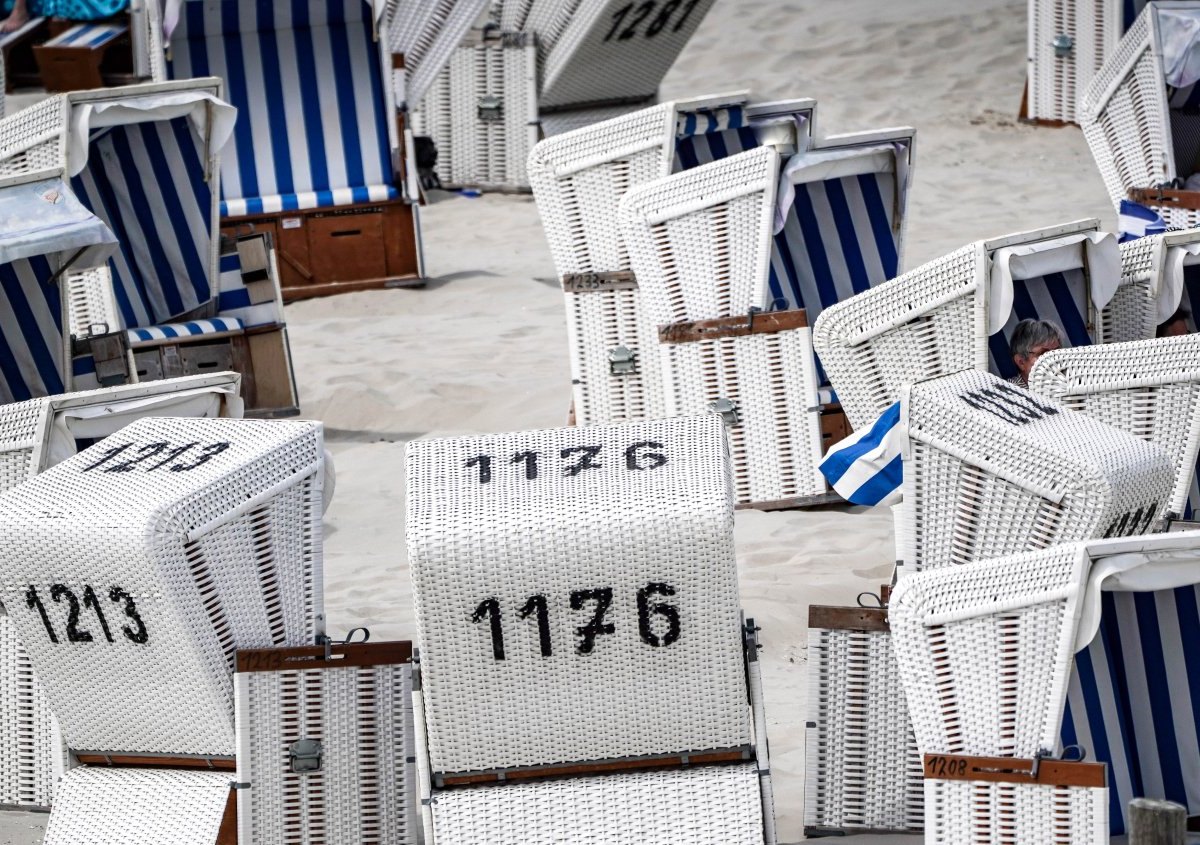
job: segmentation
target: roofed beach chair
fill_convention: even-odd
[[[1079,104],[1079,121],[1114,206],[1129,198],[1156,211],[1170,227],[1185,228],[1200,225],[1200,197],[1193,177],[1200,154],[1200,93],[1194,55],[1198,47],[1189,34],[1200,19],[1200,2],[1149,2],[1082,94]]]
[[[1195,531],[1066,544],[992,560],[914,574],[897,585],[890,607],[894,641],[926,773],[926,842],[955,843],[974,837],[1019,842],[1105,843],[1127,830],[1125,808],[1132,797],[1166,798],[1181,803],[1194,815],[1197,809],[1194,772],[1197,744],[1194,661],[1183,659],[1200,641],[1197,619],[1200,534]],[[1062,762],[1082,756],[1095,763]]]
[[[408,449],[407,533],[420,640],[421,691],[417,735],[425,744],[419,763],[432,794],[423,795],[427,843],[577,843],[638,841],[650,843],[775,842],[755,627],[740,619],[733,541],[733,507],[728,449],[720,420],[703,417],[413,442]]]
[[[298,404],[274,265],[267,244],[229,245],[243,265],[241,280],[221,276],[220,245],[215,229],[218,152],[228,135],[234,113],[220,98],[220,81],[207,79],[80,92],[52,97],[0,122],[0,134],[12,140],[1,152],[0,169],[17,183],[5,189],[14,229],[0,272],[11,321],[0,344],[0,400],[13,401],[130,381],[142,355],[128,356],[130,346],[154,351],[175,366],[157,365],[146,379],[238,369],[245,378],[246,397],[255,413],[295,413]]]
[[[617,218],[620,202],[627,191],[666,175],[769,143],[789,142],[795,149],[806,149],[816,106],[810,99],[758,105],[748,103],[745,93],[666,103],[546,139],[533,150],[527,170],[565,295],[571,356],[575,418],[578,424],[591,425],[660,417],[665,414],[659,358],[657,326],[646,317]]]
[[[186,0],[168,41],[168,77],[221,76],[228,97],[239,113],[232,141],[221,161],[221,231],[233,234],[269,232],[278,251],[284,300],[373,288],[422,284],[417,198],[406,185],[408,161],[397,115],[386,3],[343,0],[326,4],[296,4],[283,0],[251,4]]]
[[[139,420],[0,497],[0,570],[9,586],[4,602],[79,767],[64,775],[47,830],[47,844],[88,841],[213,842],[225,816],[236,744],[232,674],[236,649],[307,645],[323,632],[321,538],[322,431],[318,423],[178,418]],[[147,790],[153,790],[156,812],[144,809]],[[153,757],[157,768],[137,768]]]

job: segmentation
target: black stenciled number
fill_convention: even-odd
[[[59,642],[48,615],[39,595],[34,585],[29,585],[26,592],[26,602],[28,607],[37,610],[46,629],[51,642],[57,644]]]
[[[626,16],[634,7],[635,3],[630,3],[613,13],[612,17],[614,21],[612,27],[605,37],[603,41],[610,41],[617,32]]]
[[[110,466],[104,469],[105,473],[124,472],[131,472],[136,466],[144,461],[158,456],[169,448],[171,444],[164,442],[159,442],[146,445],[139,448],[137,457]]]
[[[477,623],[483,621],[486,616],[489,620],[494,660],[500,661],[505,659],[505,654],[500,605],[497,598],[489,598],[482,601],[472,614],[472,621]]]
[[[182,472],[194,470],[211,460],[228,449],[232,444],[228,442],[220,442],[205,447],[193,464],[175,464],[170,467],[170,471],[177,472]]]
[[[99,461],[89,466],[85,467],[82,471],[87,472],[98,468],[119,455],[134,445],[131,442],[123,445],[110,448],[103,453],[105,455]]]
[[[485,455],[481,455],[470,459],[465,463],[466,468],[479,467],[479,484],[488,484],[492,479],[492,460],[491,456]]]
[[[674,596],[677,592],[672,586],[659,582],[651,582],[638,591],[637,597],[639,632],[642,641],[656,648],[668,646],[679,640],[681,631],[680,614],[676,605],[659,602],[651,603],[651,598],[658,596]],[[666,620],[667,630],[660,635],[655,633],[651,618],[652,615],[661,617]]]
[[[175,460],[191,449],[201,444],[197,442],[192,442],[171,450],[163,460],[147,468],[147,472],[153,471],[159,469]]]
[[[640,25],[654,10],[657,6],[656,0],[645,0],[637,9],[628,27],[617,37],[619,41],[629,40],[633,38],[637,35],[637,30]]]
[[[86,585],[83,594],[83,605],[93,610],[99,621],[106,639],[110,644],[114,641],[103,610],[93,589],[90,585]]]
[[[666,464],[667,460],[666,456],[659,451],[642,451],[646,450],[662,450],[666,448],[660,443],[652,441],[645,441],[631,444],[625,451],[626,468],[631,471],[650,470],[656,469]]]
[[[68,641],[73,643],[92,642],[94,636],[88,631],[78,629],[80,610],[80,604],[78,598],[70,588],[62,584],[53,584],[51,588],[51,597],[56,603],[60,603],[65,596],[69,604],[67,627],[66,625]]]
[[[595,589],[572,591],[570,598],[570,606],[572,610],[583,610],[588,602],[595,602],[592,619],[586,624],[575,629],[580,640],[576,647],[577,652],[581,654],[590,654],[594,649],[596,637],[601,634],[610,635],[615,633],[615,624],[605,623],[604,618],[612,602],[613,592],[612,588],[604,587]]]
[[[526,619],[531,615],[535,615],[538,631],[541,656],[546,657],[552,656],[552,644],[549,623],[548,604],[545,595],[533,595],[528,598],[524,606],[517,613],[522,619]]]
[[[136,624],[136,628],[132,628],[128,625],[123,625],[122,630],[127,639],[136,644],[145,644],[148,640],[148,631],[137,610],[135,601],[131,594],[116,585],[109,590],[109,600],[115,603],[124,602],[124,613],[132,622]]]
[[[668,0],[661,9],[659,13],[646,29],[645,36],[648,39],[655,38],[669,23],[671,17],[683,0]]]
[[[514,455],[511,462],[514,464],[524,463],[525,467],[525,476],[526,480],[536,480],[539,474],[538,461],[539,456],[537,452],[531,451],[526,451]]]
[[[695,7],[699,4],[700,0],[689,0],[683,15],[671,31],[673,32],[677,32],[681,30],[690,16]]]
[[[585,470],[594,469],[599,469],[603,466],[594,460],[602,450],[603,446],[579,446],[562,449],[560,455],[565,462],[575,456],[581,456],[579,461],[564,468],[564,475],[571,477],[576,477]]]

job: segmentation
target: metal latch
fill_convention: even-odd
[[[478,119],[482,121],[491,122],[499,121],[503,120],[503,101],[499,96],[493,95],[484,95],[479,98],[477,107]]]
[[[1053,39],[1051,43],[1057,58],[1065,58],[1072,52],[1074,45],[1074,40],[1070,35],[1063,33],[1059,33]]]
[[[624,346],[619,346],[610,350],[608,354],[610,371],[614,375],[627,375],[636,374],[636,353]]]
[[[737,425],[740,421],[739,409],[735,403],[726,398],[719,398],[709,405],[710,411],[720,415],[727,426]]]
[[[322,745],[320,741],[308,739],[299,739],[289,747],[290,768],[293,773],[305,774],[320,771],[322,766]]]

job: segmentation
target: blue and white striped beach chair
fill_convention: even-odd
[[[285,299],[378,287],[420,284],[421,264],[415,197],[405,195],[403,144],[398,123],[387,35],[375,32],[384,4],[345,0],[323,4],[296,4],[286,0],[247,3],[186,1],[170,41],[166,72],[174,79],[214,76],[224,79],[226,95],[239,112],[233,138],[221,161],[223,228],[241,233],[270,231],[279,249]]]

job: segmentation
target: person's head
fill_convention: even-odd
[[[1026,319],[1020,321],[1014,329],[1009,345],[1013,360],[1019,372],[1022,381],[1027,382],[1031,370],[1040,356],[1046,352],[1061,348],[1063,343],[1063,332],[1054,322],[1043,320]]]
[[[1168,337],[1184,335],[1190,333],[1187,324],[1190,313],[1186,306],[1182,305],[1165,321],[1157,326],[1156,337]]]

